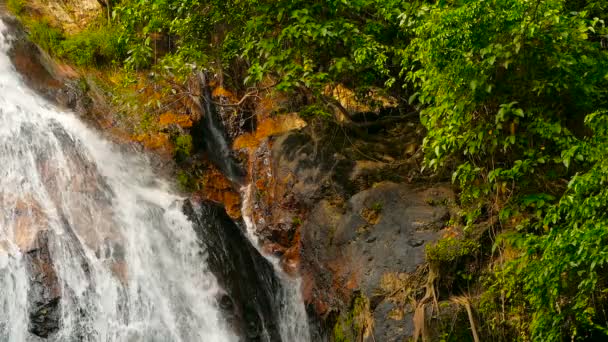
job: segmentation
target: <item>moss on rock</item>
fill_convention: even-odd
[[[343,312],[338,318],[333,329],[333,342],[346,342],[363,340],[366,337],[371,335],[373,328],[373,316],[370,307],[370,300],[363,294],[359,293],[353,299],[351,307],[347,312]]]

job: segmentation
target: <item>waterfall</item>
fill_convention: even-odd
[[[207,266],[207,252],[199,242],[191,223],[182,211],[183,199],[172,193],[171,187],[153,174],[145,157],[121,152],[79,121],[73,114],[58,109],[27,88],[9,60],[10,38],[5,25],[0,22],[0,232],[0,341],[16,342],[31,341],[95,341],[190,342],[235,341],[240,340],[222,317],[217,298],[223,291]]]
[[[244,177],[244,172],[238,165],[233,156],[231,148],[225,133],[225,128],[221,120],[218,115],[217,109],[212,101],[212,93],[205,73],[201,73],[202,94],[201,98],[204,106],[204,114],[200,123],[195,124],[194,130],[198,133],[194,138],[202,137],[209,158],[233,184],[242,185]]]
[[[277,257],[266,256],[267,261],[271,264],[276,275],[276,284],[269,285],[269,291],[274,292],[274,304],[277,318],[279,337],[269,338],[272,340],[279,339],[286,342],[311,342],[310,329],[301,291],[301,283],[299,278],[292,278],[284,272]],[[202,90],[202,100],[204,107],[204,115],[200,123],[200,127],[196,130],[204,140],[204,144],[209,158],[234,185],[241,185],[244,181],[244,173],[240,168],[234,158],[225,133],[225,129],[218,115],[217,109],[213,104],[211,90],[206,79],[206,75],[202,74],[201,78]],[[255,223],[252,218],[251,198],[253,189],[252,185],[247,185],[240,189],[242,200],[242,213],[248,239],[256,248],[259,254],[263,255],[256,233]]]
[[[272,263],[281,283],[280,291],[277,295],[279,301],[278,305],[279,309],[279,329],[281,336],[284,341],[303,342],[311,341],[310,329],[301,290],[301,278],[292,278],[283,272],[278,258],[270,256],[266,258]],[[253,244],[259,248],[260,244],[256,232],[256,227],[253,218],[251,201],[253,190],[252,184],[241,189],[243,199],[242,210],[243,216],[247,230],[248,237]]]

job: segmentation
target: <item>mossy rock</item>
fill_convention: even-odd
[[[373,316],[370,307],[370,301],[364,294],[359,294],[354,297],[352,304],[349,310],[340,314],[333,328],[333,342],[343,342],[360,341],[371,335],[373,328]]]

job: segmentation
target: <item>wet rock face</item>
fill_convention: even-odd
[[[22,0],[21,4],[23,11],[37,18],[44,18],[49,21],[53,26],[58,27],[67,32],[72,34],[77,33],[85,29],[87,24],[98,18],[102,8],[97,0],[47,0],[43,1],[27,0]]]
[[[74,69],[68,65],[52,59],[49,55],[29,40],[24,28],[18,20],[0,13],[0,18],[6,25],[10,35],[12,44],[9,54],[15,68],[21,75],[23,80],[29,88],[35,91],[49,101],[59,106],[72,110],[88,123],[98,128],[108,128],[108,117],[113,111],[104,93],[95,82],[90,79],[86,79]]]
[[[425,245],[437,239],[439,231],[450,217],[447,203],[453,201],[454,195],[450,189],[442,186],[420,189],[410,185],[385,182],[357,194],[342,205],[334,205],[324,199],[315,207],[301,229],[302,235],[301,267],[307,291],[305,295],[321,315],[332,309],[345,310],[349,306],[356,291],[368,298],[375,323],[374,333],[376,340],[391,341],[412,335],[411,316],[394,314],[395,307],[388,299],[390,290],[386,284],[391,278],[413,273],[425,260]]]
[[[26,252],[25,257],[28,272],[31,278],[30,287],[28,291],[29,309],[29,329],[31,333],[37,336],[45,338],[58,331],[60,327],[61,311],[60,303],[61,293],[57,275],[55,271],[49,248],[50,240],[53,234],[48,231],[44,230],[38,232],[33,248]]]
[[[222,172],[222,174],[235,185],[243,185],[244,181],[244,171],[235,156],[234,152],[231,148],[231,142],[221,117],[216,106],[213,101],[212,92],[210,87],[207,82],[207,76],[202,76],[200,80],[202,84],[201,89],[201,100],[204,110],[199,114],[203,117],[196,121],[192,128],[193,144],[197,149],[203,148],[207,154],[208,159]]]
[[[53,61],[49,56],[30,41],[22,25],[15,18],[4,16],[0,17],[7,25],[12,38],[12,46],[9,54],[16,69],[22,76],[27,85],[45,97],[49,100],[67,108],[72,109],[79,113],[84,113],[91,105],[91,101],[85,94],[83,87],[76,78],[78,77],[77,73],[67,65],[60,65]]]
[[[280,256],[285,269],[302,276],[304,296],[311,314],[321,318],[320,324],[328,332],[340,331],[337,340],[390,341],[401,341],[413,335],[413,307],[407,305],[414,296],[401,290],[420,282],[418,269],[425,263],[426,245],[438,239],[450,216],[455,194],[447,185],[429,185],[419,173],[414,152],[407,150],[407,145],[416,146],[419,132],[416,125],[405,126],[401,132],[411,131],[399,139],[398,135],[377,146],[373,143],[316,132],[310,127],[300,131],[294,131],[260,142],[250,158],[252,183],[255,189],[251,197],[253,217],[266,251]],[[389,162],[395,149],[409,157],[397,163]],[[366,159],[360,152],[372,150],[379,153],[373,160]]]
[[[197,234],[207,253],[208,265],[217,278],[220,286],[227,292],[219,300],[219,304],[235,329],[247,341],[280,341],[277,312],[280,289],[280,284],[274,272],[273,266],[252,246],[241,230],[230,218],[222,208],[209,202],[202,202],[191,200],[185,202],[183,210],[193,223]]]
[[[282,263],[287,272],[296,274],[299,260],[300,234],[299,227],[306,218],[308,210],[321,200],[335,194],[344,194],[348,192],[349,181],[342,171],[351,169],[354,163],[337,153],[333,145],[323,141],[316,141],[308,134],[301,132],[291,132],[262,142],[250,157],[252,182],[255,189],[252,195],[252,215],[256,225],[258,235],[261,237],[266,250],[282,257]]]
[[[287,187],[294,196],[294,200],[308,206],[312,205],[325,196],[330,188],[337,193],[348,193],[350,189],[348,174],[355,165],[354,161],[348,159],[337,150],[330,140],[316,140],[308,134],[303,132],[294,132],[277,138],[273,145],[271,157],[274,162],[276,174],[287,180]]]
[[[136,137],[132,137],[125,131],[116,126],[116,109],[112,107],[110,94],[106,93],[92,77],[86,77],[68,65],[54,59],[29,40],[28,36],[23,26],[16,18],[0,14],[0,19],[6,24],[8,32],[11,38],[11,48],[9,52],[9,56],[15,68],[20,74],[26,85],[50,102],[58,106],[74,111],[86,123],[96,128],[110,140],[118,143],[120,148],[131,153],[141,153],[145,151],[143,147],[149,150],[154,150],[158,152],[147,154],[154,170],[161,175],[165,176],[174,175],[174,165],[165,149],[168,139],[163,133],[143,140]],[[73,3],[73,1],[64,1],[63,4]],[[50,4],[59,2],[50,0]],[[93,0],[97,7],[99,5]]]

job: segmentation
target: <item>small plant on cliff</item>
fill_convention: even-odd
[[[427,261],[433,264],[440,264],[445,263],[449,264],[454,262],[463,257],[473,255],[479,251],[480,246],[478,242],[472,240],[448,237],[439,240],[436,244],[432,245],[430,244],[426,246],[426,253]]]
[[[17,16],[21,15],[24,12],[25,6],[24,0],[8,0],[7,3],[7,7],[10,12]]]
[[[44,19],[26,19],[25,23],[28,29],[30,38],[43,49],[55,56],[66,59],[79,66],[102,66],[121,63],[126,56],[125,46],[119,39],[118,31],[113,27],[100,23],[94,23],[84,30],[72,35],[67,35],[59,29],[51,25],[48,20]]]
[[[27,21],[26,23],[31,40],[37,44],[43,49],[51,53],[55,53],[61,50],[61,46],[62,42],[65,38],[62,32],[50,25],[49,21],[44,19],[39,20]]]
[[[74,35],[66,37],[59,48],[58,55],[67,59],[79,66],[99,66],[122,63],[126,55],[126,46],[120,41],[118,31],[112,27],[102,24],[98,24]]]
[[[189,192],[192,191],[197,190],[196,187],[196,180],[188,171],[184,170],[180,170],[177,174],[177,180],[178,184],[181,189],[181,190]]]
[[[175,156],[175,160],[179,163],[184,161],[190,157],[191,152],[193,148],[192,136],[187,134],[178,136],[175,140],[175,150],[174,154]]]
[[[371,335],[373,331],[373,317],[371,312],[369,299],[364,294],[358,294],[354,297],[350,310],[341,314],[334,326],[333,331],[333,338],[335,342],[346,342],[362,340]]]
[[[368,208],[364,208],[362,209],[360,214],[368,223],[373,225],[377,224],[380,220],[383,208],[383,204],[380,202],[375,202]]]

